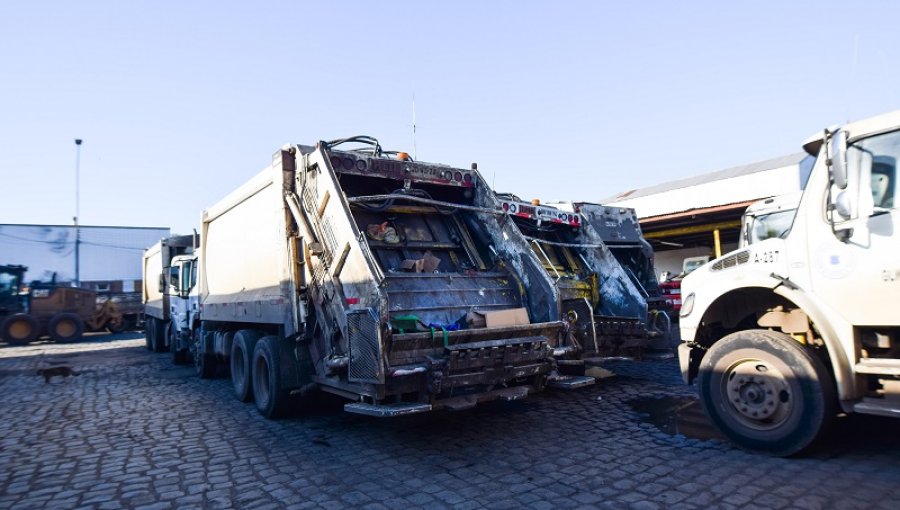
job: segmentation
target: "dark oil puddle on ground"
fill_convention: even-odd
[[[629,402],[633,410],[641,415],[642,420],[655,426],[665,433],[671,435],[683,435],[690,438],[704,440],[716,439],[724,441],[725,439],[713,426],[706,415],[697,399],[688,397],[638,398]]]

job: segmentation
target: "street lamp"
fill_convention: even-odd
[[[82,143],[82,139],[75,139],[76,149],[75,180],[75,215],[74,219],[75,233],[75,285],[80,287],[80,230],[78,221],[80,212],[80,195],[79,191],[80,171],[80,152]]]

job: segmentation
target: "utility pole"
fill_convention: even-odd
[[[82,139],[75,139],[76,149],[75,180],[75,215],[73,219],[75,228],[75,285],[80,287],[80,229],[79,225],[80,205],[80,153],[82,143]]]

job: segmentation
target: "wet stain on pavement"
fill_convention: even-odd
[[[635,412],[640,414],[643,421],[654,425],[661,431],[670,435],[682,435],[692,439],[707,440],[712,439],[726,441],[725,437],[715,429],[706,415],[697,399],[688,397],[663,397],[659,398],[643,398],[630,401],[629,404]]]

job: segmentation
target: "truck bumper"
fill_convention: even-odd
[[[677,349],[680,369],[684,383],[690,385],[692,381],[690,375],[690,361],[692,350],[686,343],[680,343]]]

